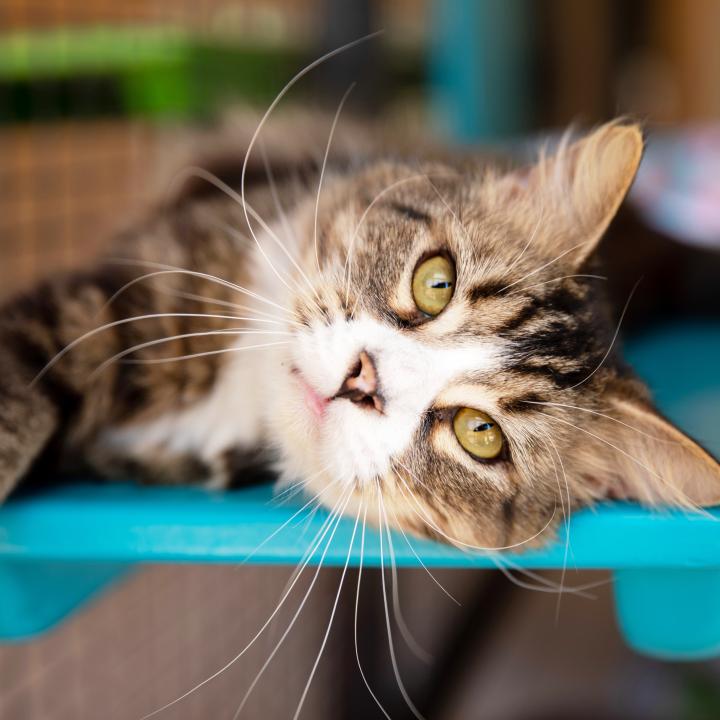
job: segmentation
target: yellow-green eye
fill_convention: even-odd
[[[453,295],[455,282],[455,269],[452,262],[443,256],[439,255],[425,260],[416,268],[412,282],[412,289],[413,297],[418,308],[423,312],[432,316],[436,316],[446,307]]]
[[[462,447],[474,457],[487,460],[496,458],[502,450],[504,442],[502,433],[499,427],[491,417],[481,411],[470,408],[461,408],[455,415],[453,422],[454,433]]]

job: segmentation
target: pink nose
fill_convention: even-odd
[[[360,354],[357,361],[348,374],[335,397],[348,399],[355,404],[382,412],[383,408],[383,401],[379,391],[377,371],[372,358],[364,349]]]

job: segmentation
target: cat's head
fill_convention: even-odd
[[[461,544],[489,547],[513,546],[548,538],[568,510],[604,497],[633,497],[645,502],[702,505],[720,502],[720,472],[714,459],[655,412],[642,385],[628,374],[617,355],[616,323],[603,296],[603,280],[593,269],[592,253],[625,196],[639,164],[644,143],[638,127],[612,123],[539,159],[534,166],[518,171],[459,171],[443,166],[414,166],[388,161],[367,165],[351,174],[325,179],[316,216],[314,197],[292,220],[303,249],[294,281],[292,340],[284,357],[277,402],[269,414],[287,477],[300,478],[330,506],[351,492],[346,510],[366,501],[369,518],[384,514],[389,524]]]

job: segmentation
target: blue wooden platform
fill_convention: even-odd
[[[321,511],[311,516],[302,499],[280,504],[267,486],[219,494],[190,488],[142,488],[130,484],[98,485],[79,483],[12,500],[0,509],[0,638],[7,640],[27,638],[45,631],[108,583],[140,563],[173,562],[291,564],[300,562],[327,515]],[[628,643],[641,652],[669,659],[695,659],[720,656],[720,508],[705,515],[673,511],[649,512],[631,504],[616,503],[575,514],[570,525],[569,568],[612,569],[619,623]],[[716,453],[720,450],[720,326],[706,324],[660,329],[632,345],[627,354],[655,390],[661,409]],[[498,560],[510,568],[562,568],[566,558],[563,534],[556,544],[541,551],[492,558],[427,541],[412,540],[412,550],[403,535],[393,536],[395,560],[402,566],[418,566],[418,555],[428,567],[493,568]],[[323,564],[342,565],[346,558],[354,521],[341,521]],[[380,562],[379,536],[375,530],[367,530],[363,563],[377,566]],[[357,538],[350,562],[358,564],[361,549]],[[310,562],[320,558],[317,550]]]

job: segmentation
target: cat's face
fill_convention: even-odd
[[[351,494],[346,510],[365,503],[370,517],[451,542],[494,548],[546,539],[570,508],[603,496],[635,496],[649,501],[706,502],[718,496],[717,464],[649,410],[640,384],[621,375],[613,340],[617,318],[612,318],[603,299],[601,280],[587,260],[626,192],[639,161],[642,141],[636,129],[613,125],[521,174],[457,173],[447,168],[381,163],[328,183],[320,202],[315,245],[314,202],[294,218],[303,247],[293,304],[297,320],[278,384],[281,390],[269,416],[288,477],[300,478],[329,505]],[[661,437],[655,444],[667,456],[668,441],[703,466],[704,481],[689,483],[665,460],[658,465],[651,435]]]

